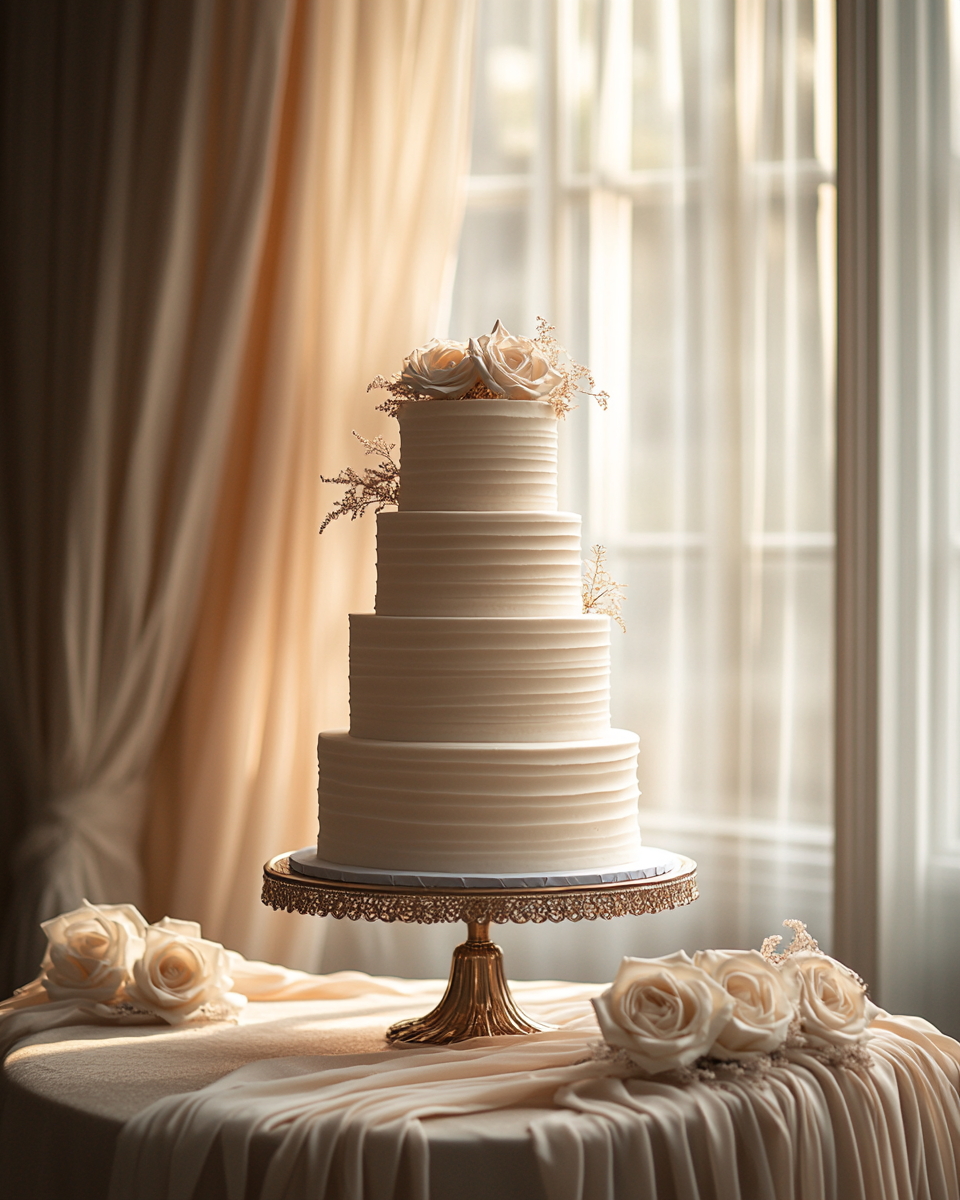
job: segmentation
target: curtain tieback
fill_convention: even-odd
[[[121,846],[136,848],[142,821],[145,790],[143,782],[138,781],[124,784],[95,784],[55,793],[33,807],[33,815],[14,852],[14,868],[18,873],[27,872],[80,842],[107,854]]]

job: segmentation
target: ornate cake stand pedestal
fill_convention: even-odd
[[[263,903],[277,910],[342,919],[430,924],[465,920],[468,928],[467,940],[455,948],[447,990],[437,1007],[425,1016],[398,1022],[387,1031],[387,1041],[400,1044],[447,1044],[479,1036],[534,1033],[550,1028],[525,1015],[512,999],[504,972],[502,951],[489,938],[489,923],[536,923],[603,919],[659,912],[689,904],[698,897],[695,861],[675,854],[669,870],[649,877],[606,883],[543,887],[399,886],[310,877],[291,869],[289,852],[271,859],[264,867]]]

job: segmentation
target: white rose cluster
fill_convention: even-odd
[[[682,951],[656,959],[624,958],[611,986],[593,1002],[604,1041],[620,1050],[650,1076],[686,1067],[702,1057],[742,1062],[759,1059],[784,1047],[792,1027],[801,1033],[804,1045],[816,1049],[848,1049],[862,1046],[868,1039],[868,1026],[880,1012],[867,997],[862,982],[847,967],[819,951],[803,950],[773,962],[755,950],[704,950],[691,957]]]
[[[222,1016],[234,1015],[246,1002],[246,997],[233,993],[227,951],[219,944],[202,938],[199,924],[167,918],[150,926],[133,905],[94,905],[85,900],[79,908],[42,923],[48,944],[41,967],[40,982],[49,1000],[116,1005],[124,1001],[173,1025],[197,1019],[207,1012]]]
[[[478,384],[482,384],[495,395],[518,400],[545,400],[563,383],[564,375],[548,358],[535,340],[510,334],[498,319],[491,333],[466,342],[433,340],[411,353],[405,361],[401,373],[401,382],[416,394],[436,399],[455,399],[463,396]]]

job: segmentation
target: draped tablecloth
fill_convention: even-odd
[[[597,986],[550,983],[514,984],[517,999],[533,1014],[562,1027],[556,1033],[477,1040],[452,1048],[388,1049],[382,1034],[394,1020],[424,1012],[440,997],[442,982],[379,980],[354,974],[316,978],[287,972],[272,988],[252,971],[245,990],[251,994],[328,997],[251,1001],[235,1025],[217,1022],[181,1026],[65,1027],[27,1036],[6,1057],[0,1125],[0,1181],[3,1195],[43,1200],[185,1200],[409,1197],[415,1200],[621,1200],[627,1197],[686,1200],[960,1198],[960,1045],[917,1018],[884,1018],[874,1024],[868,1065],[832,1065],[802,1051],[790,1051],[767,1070],[681,1083],[634,1078],[626,1064],[598,1058],[597,1030],[588,1001]]]

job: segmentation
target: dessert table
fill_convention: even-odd
[[[271,993],[315,998],[258,1001],[256,985],[238,1021],[115,1027],[73,1026],[36,1033],[16,1043],[5,1060],[0,1121],[0,1192],[34,1199],[243,1200],[247,1197],[408,1197],[425,1200],[617,1200],[627,1196],[682,1200],[835,1197],[845,1200],[960,1196],[960,1046],[919,1019],[891,1018],[875,1022],[869,1064],[832,1064],[792,1051],[768,1071],[681,1082],[641,1079],[597,1052],[597,1029],[588,1000],[600,986],[543,982],[513,984],[518,1001],[557,1032],[473,1040],[456,1047],[389,1048],[383,1037],[389,1025],[439,1000],[445,982],[376,979],[353,973],[317,978],[288,972],[288,985]]]

